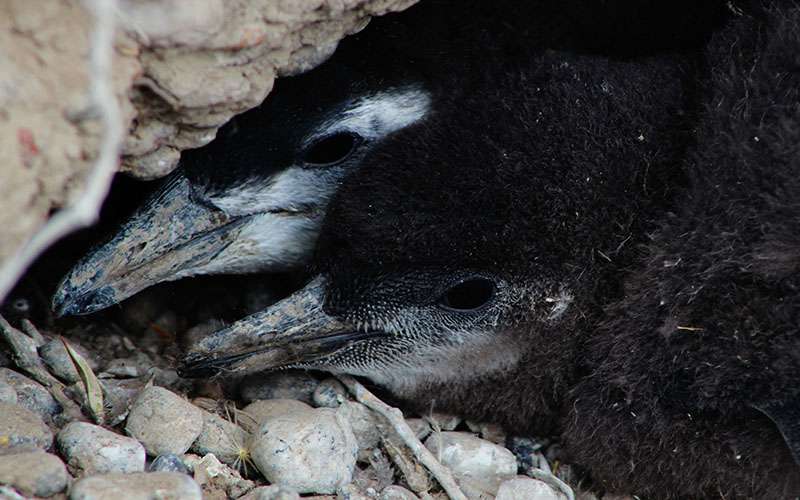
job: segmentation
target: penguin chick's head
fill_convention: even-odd
[[[305,264],[314,245],[328,200],[345,175],[359,164],[366,152],[391,133],[422,120],[430,112],[430,97],[424,86],[407,75],[380,78],[364,73],[363,68],[347,65],[348,51],[313,72],[281,81],[263,105],[235,118],[221,128],[216,139],[206,147],[185,153],[180,167],[154,196],[132,216],[110,241],[91,252],[64,278],[52,302],[60,314],[87,314],[120,301],[153,284],[195,275],[287,270]]]
[[[523,68],[502,68],[458,92],[425,123],[396,133],[369,154],[363,170],[338,190],[326,216],[315,259],[316,277],[307,287],[275,305],[203,340],[188,357],[182,371],[192,376],[213,368],[252,370],[284,366],[311,367],[366,376],[406,397],[440,385],[473,383],[505,373],[551,381],[559,377],[546,367],[557,365],[573,324],[614,289],[603,284],[602,275],[626,263],[627,249],[638,240],[649,211],[660,205],[670,184],[678,177],[675,166],[684,145],[686,97],[681,66],[669,57],[624,62],[542,50]]]

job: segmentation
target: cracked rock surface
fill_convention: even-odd
[[[363,28],[373,16],[404,9],[417,0],[115,0],[111,77],[108,83],[119,105],[119,119],[126,132],[118,148],[121,154],[119,169],[141,179],[161,178],[176,167],[181,150],[202,146],[214,138],[217,128],[234,115],[258,105],[271,90],[275,77],[310,70],[329,56],[342,38]],[[3,235],[0,239],[0,300],[23,271],[26,247],[56,210],[71,205],[84,194],[105,133],[90,89],[99,77],[88,69],[94,31],[98,30],[91,2],[10,0],[0,3],[0,219]]]

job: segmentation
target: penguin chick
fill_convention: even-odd
[[[219,137],[207,147],[185,153],[178,171],[108,242],[89,253],[65,276],[53,298],[53,309],[61,315],[88,314],[118,302],[153,284],[200,274],[274,272],[303,266],[309,259],[330,196],[345,176],[359,165],[367,152],[391,133],[424,120],[438,108],[453,105],[452,93],[485,91],[470,75],[491,71],[502,72],[504,66],[526,58],[531,47],[615,54],[624,57],[694,46],[719,15],[717,1],[701,5],[685,0],[668,5],[656,0],[621,0],[600,3],[585,0],[520,2],[505,0],[490,3],[429,0],[403,13],[376,19],[365,31],[345,41],[330,61],[308,74],[279,81],[263,106],[237,117],[219,131]]]
[[[88,314],[115,304],[156,283],[204,274],[278,272],[299,268],[309,260],[329,198],[343,178],[358,165],[366,153],[389,134],[424,119],[431,109],[431,98],[420,79],[394,66],[405,60],[394,57],[385,45],[377,52],[385,58],[380,64],[360,60],[361,52],[350,49],[354,39],[322,66],[307,74],[279,80],[264,104],[229,121],[209,146],[184,153],[179,167],[109,241],[88,253],[63,279],[53,298],[53,308],[59,315]]]
[[[544,50],[525,69],[488,75],[473,100],[460,96],[449,114],[395,135],[369,155],[367,164],[380,163],[381,170],[367,168],[334,195],[315,257],[316,278],[293,296],[202,341],[186,359],[181,372],[197,376],[211,369],[254,370],[287,366],[310,367],[365,376],[426,411],[432,405],[470,417],[500,422],[513,432],[561,432],[568,454],[603,486],[652,498],[795,498],[800,493],[798,464],[798,341],[798,179],[798,6],[777,2],[762,12],[746,10],[713,38],[706,53],[711,75],[697,94],[667,59],[622,62]],[[703,100],[696,133],[687,140],[690,125],[687,94]]]
[[[454,92],[429,120],[392,135],[369,154],[361,170],[342,185],[329,208],[315,257],[315,278],[307,287],[265,311],[245,319],[201,341],[186,360],[181,373],[200,377],[212,369],[253,370],[290,366],[315,368],[366,376],[423,409],[433,406],[481,420],[499,421],[517,432],[554,430],[561,396],[575,375],[573,361],[581,324],[598,313],[599,305],[618,292],[607,278],[628,262],[630,249],[640,240],[650,212],[658,211],[682,176],[676,167],[689,139],[694,74],[685,58],[670,55],[626,61],[533,47],[513,64],[503,61],[502,71],[481,73],[464,92]]]
[[[759,2],[741,11],[739,18],[714,36],[707,51],[711,69],[696,145],[688,158],[689,189],[680,196],[674,212],[665,217],[627,279],[625,296],[612,306],[585,348],[589,374],[573,389],[565,405],[564,444],[574,460],[588,468],[611,490],[623,490],[652,498],[792,499],[800,496],[800,186],[800,6],[793,2]]]

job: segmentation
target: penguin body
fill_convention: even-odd
[[[502,424],[512,432],[560,433],[569,459],[586,468],[600,487],[655,498],[793,498],[800,494],[797,448],[798,355],[797,251],[798,73],[798,7],[775,2],[743,6],[710,40],[698,67],[665,56],[620,58],[565,50],[535,50],[471,81],[478,91],[452,94],[455,102],[425,122],[394,134],[366,157],[365,168],[342,185],[332,199],[315,252],[312,282],[289,298],[198,343],[181,368],[189,376],[210,369],[250,370],[284,366],[310,367],[365,376],[421,409],[435,408]]]
[[[800,302],[796,296],[800,277],[800,204],[800,185],[796,176],[800,165],[800,76],[796,56],[800,41],[800,8],[774,1],[756,12],[747,12],[713,37],[707,50],[713,64],[695,146],[685,162],[690,187],[680,195],[673,211],[665,215],[627,279],[625,295],[610,309],[586,347],[590,372],[572,391],[566,409],[564,436],[576,459],[619,488],[622,484],[643,494],[671,498],[697,495],[699,491],[724,498],[794,498],[800,492],[797,430],[800,387]]]

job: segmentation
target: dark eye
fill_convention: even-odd
[[[475,277],[463,281],[449,288],[440,299],[439,303],[446,308],[457,311],[470,311],[478,309],[489,303],[494,296],[495,286],[491,280],[480,277]]]
[[[361,141],[360,136],[350,132],[341,132],[319,139],[311,145],[305,153],[304,160],[306,164],[319,166],[336,164],[346,159],[355,149]]]
[[[12,303],[12,307],[16,312],[21,313],[25,313],[29,312],[31,307],[29,301],[24,298],[16,298]]]

